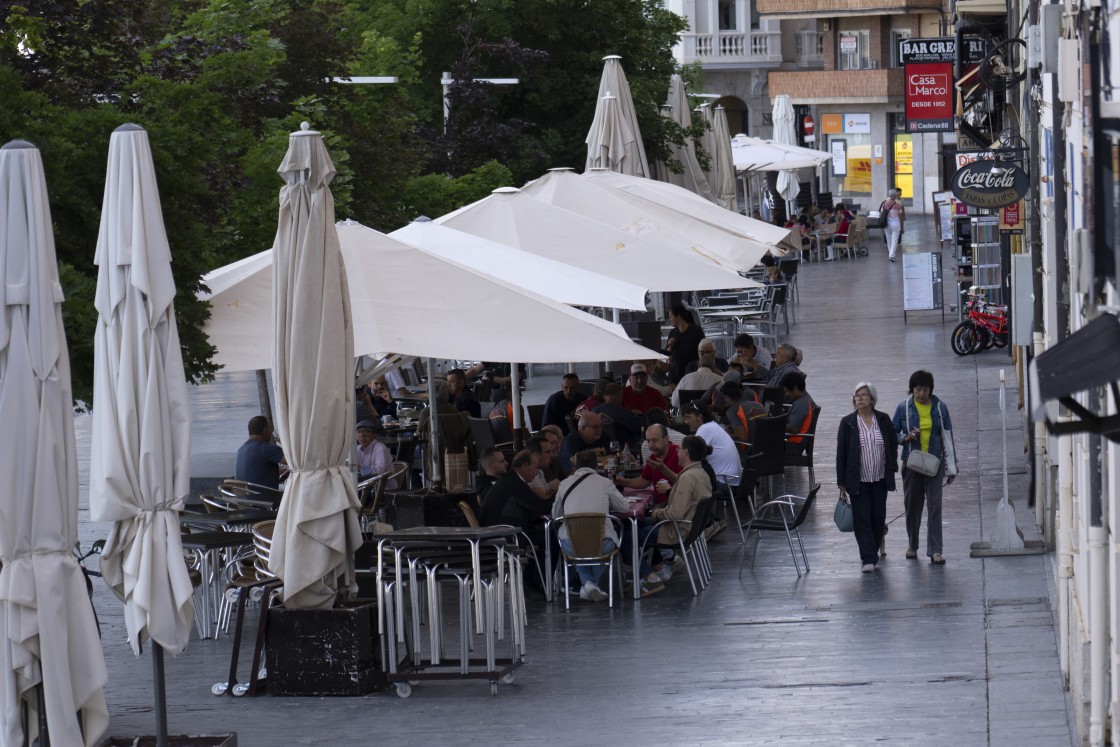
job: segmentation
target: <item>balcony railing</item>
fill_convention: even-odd
[[[781,62],[780,32],[760,31],[743,32],[735,31],[725,31],[714,34],[683,34],[682,39],[684,50],[684,62],[717,63],[752,62]]]
[[[824,58],[824,34],[820,32],[807,31],[798,33],[796,37],[796,63],[798,67],[818,67],[823,66]]]

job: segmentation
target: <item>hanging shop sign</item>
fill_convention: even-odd
[[[907,131],[911,133],[930,132],[945,132],[954,130],[954,114],[953,62],[936,62],[934,63],[917,63],[905,65],[905,98]]]
[[[955,62],[957,58],[955,37],[937,37],[935,38],[919,38],[901,39],[898,43],[898,57],[900,64]],[[965,36],[963,64],[977,64],[985,58],[985,41],[980,37]]]
[[[1013,204],[1024,197],[1029,187],[1027,173],[1015,164],[990,160],[976,160],[958,169],[951,179],[951,191],[961,202],[974,207],[993,209]]]

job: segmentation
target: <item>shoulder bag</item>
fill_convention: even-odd
[[[940,466],[940,459],[925,451],[920,449],[920,440],[916,446],[912,446],[906,461],[906,467],[911,471],[927,477],[935,476]],[[905,406],[906,410],[906,425],[908,434],[910,430],[909,407],[912,398],[908,398]]]
[[[838,529],[842,532],[854,532],[854,519],[852,509],[849,501],[845,500],[845,496],[841,494],[837,501],[834,511],[834,521]]]
[[[886,201],[880,204],[878,219],[878,227],[882,229],[887,227],[889,213],[891,209],[886,208]],[[891,206],[893,209],[893,201]]]

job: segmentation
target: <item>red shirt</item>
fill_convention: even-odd
[[[626,386],[623,390],[621,406],[629,410],[639,410],[643,414],[653,407],[657,407],[668,410],[667,404],[664,397],[658,389],[648,385],[641,393],[637,392],[630,386]]]
[[[676,444],[670,443],[669,449],[663,460],[664,464],[675,473],[681,472],[682,468],[679,462],[679,449]],[[650,483],[655,484],[662,479],[667,479],[666,475],[648,461],[641,472],[641,478],[649,481]],[[659,498],[665,498],[662,496],[656,496]],[[651,459],[654,457],[651,453]]]

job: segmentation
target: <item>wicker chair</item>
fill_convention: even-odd
[[[562,516],[557,521],[557,526],[566,528],[572,549],[571,553],[567,552],[561,544],[561,556],[564,568],[564,581],[565,609],[570,609],[570,585],[569,568],[607,566],[608,582],[608,604],[613,607],[616,576],[621,590],[622,584],[620,554],[617,546],[607,553],[601,552],[605,533],[605,521],[613,521],[616,525],[616,533],[620,534],[622,530],[621,522],[617,517],[595,513],[576,513]]]

